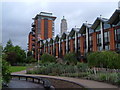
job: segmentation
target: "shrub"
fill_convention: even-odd
[[[82,63],[78,62],[77,65],[76,65],[79,71],[79,72],[83,72],[87,71],[88,67],[88,64],[86,63]]]
[[[9,67],[9,63],[7,62],[3,59],[2,60],[2,79],[4,83],[8,83],[10,80],[11,79],[10,74]]]
[[[46,53],[41,56],[41,61],[42,63],[47,62],[55,62],[55,57],[49,54]]]
[[[25,63],[29,63],[36,62],[36,61],[32,56],[28,56],[25,60]]]
[[[65,62],[67,62],[69,64],[73,64],[73,65],[77,63],[77,61],[76,54],[74,53],[69,53],[65,55],[64,58]]]
[[[115,52],[109,51],[103,51],[101,52],[97,52],[89,53],[87,56],[87,58],[89,66],[96,67],[112,68],[116,68],[114,69],[119,68],[120,68],[120,63],[119,65],[120,61],[120,58],[119,60],[120,56],[120,55]]]

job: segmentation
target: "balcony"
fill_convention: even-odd
[[[35,46],[35,43],[33,43],[32,46]]]
[[[32,41],[35,41],[35,38],[33,38]]]
[[[35,32],[35,28],[32,28],[32,31]]]
[[[35,33],[33,31],[32,36],[35,37]]]
[[[35,23],[32,23],[31,26],[34,27],[35,27]]]
[[[32,50],[35,51],[35,48],[33,46]]]

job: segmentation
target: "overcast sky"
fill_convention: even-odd
[[[83,23],[87,21],[92,24],[98,16],[103,15],[101,16],[109,19],[110,17],[113,13],[118,7],[118,1],[120,0],[114,0],[114,2],[103,2],[106,0],[101,0],[102,2],[97,2],[89,0],[89,2],[48,2],[45,0],[44,0],[40,2],[2,2],[2,43],[4,47],[6,43],[9,39],[11,39],[14,45],[18,45],[22,47],[22,48],[26,50],[27,48],[28,39],[28,35],[31,30],[31,23],[33,22],[32,18],[37,14],[41,12],[51,12],[57,17],[55,21],[55,35],[59,34],[60,32],[60,23],[63,16],[67,19],[68,29],[69,32],[71,29],[72,28],[76,26],[76,27],[80,28]]]

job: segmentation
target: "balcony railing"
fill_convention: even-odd
[[[32,23],[31,26],[34,27],[35,27],[35,23]]]
[[[35,32],[35,28],[32,28],[32,31]]]
[[[32,41],[35,41],[35,38],[33,38]]]
[[[33,43],[32,46],[35,46],[35,43]]]
[[[35,33],[33,31],[32,36],[35,36]]]
[[[33,51],[35,51],[35,48],[32,48]]]

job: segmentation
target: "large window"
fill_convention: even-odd
[[[101,44],[101,34],[99,32],[97,35],[97,44]]]
[[[77,42],[77,51],[80,52],[80,39],[78,37]]]
[[[91,52],[92,50],[93,44],[92,37],[93,36],[89,36],[89,46]]]
[[[104,32],[104,41],[105,43],[109,42],[109,32]]]
[[[116,29],[115,32],[115,39],[116,41],[120,40],[120,29]]]
[[[110,24],[104,23],[104,29],[106,29],[110,28]]]
[[[116,47],[118,49],[120,49],[120,29],[116,29],[115,31],[115,35]]]
[[[97,35],[97,46],[99,51],[103,50],[102,49],[101,44],[101,34],[99,32]]]

